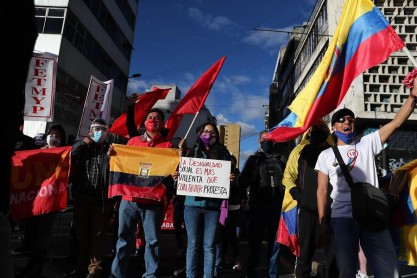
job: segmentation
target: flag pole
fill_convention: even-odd
[[[402,49],[406,54],[411,61],[415,68],[416,67],[417,69],[417,62],[406,46],[403,48]]]
[[[187,138],[188,134],[190,131],[192,126],[196,119],[198,114],[199,114],[199,110],[195,115],[185,135],[183,139],[185,140]]]

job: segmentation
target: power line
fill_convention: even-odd
[[[296,34],[305,35],[303,34],[308,34],[310,33],[300,32],[296,32],[292,31],[282,30],[267,28],[258,28],[256,27],[252,30],[259,31],[277,32],[279,33]],[[321,34],[316,34],[314,35],[320,36],[333,37],[333,35]]]

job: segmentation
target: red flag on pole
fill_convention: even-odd
[[[165,99],[170,89],[171,88],[164,89],[154,88],[154,90],[143,94],[139,96],[137,101],[134,106],[134,121],[137,126],[140,126],[148,110],[152,108],[155,103],[160,99]],[[127,127],[126,122],[127,113],[123,113],[120,117],[117,118],[109,130],[109,132],[120,135],[121,136],[128,137],[128,131]]]
[[[203,105],[217,77],[224,62],[226,57],[224,56],[220,59],[205,72],[193,85],[188,91],[172,113],[164,126],[170,130],[167,136],[167,140],[171,140],[175,133],[181,121],[184,114],[195,114],[199,112]]]

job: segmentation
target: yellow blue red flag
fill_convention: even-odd
[[[404,43],[380,11],[371,0],[346,0],[338,26],[320,64],[307,84],[296,97],[289,107],[291,113],[275,127],[268,135],[269,141],[282,142],[296,138],[309,128],[311,124],[325,116],[335,109],[342,101],[352,81],[360,74],[372,67],[386,60],[394,52],[404,47]]]
[[[398,254],[398,258],[402,263],[410,265],[417,266],[417,159],[416,159],[398,168],[394,171],[394,175],[400,171],[406,171],[408,178],[407,184],[404,188],[400,197],[400,200],[392,218],[393,225],[391,228],[391,235]]]
[[[108,196],[110,198],[114,196],[126,196],[151,200],[160,201],[163,199],[166,189],[163,184],[163,180],[175,172],[179,162],[179,150],[171,148],[155,148],[132,146],[113,144],[115,150],[117,155],[111,157],[110,162],[110,171]]]
[[[279,225],[277,233],[277,242],[285,245],[289,247],[291,251],[295,256],[299,256],[300,252],[300,249],[298,235],[298,225],[297,221],[298,217],[298,210],[297,201],[293,200],[288,188],[286,188],[284,197]]]

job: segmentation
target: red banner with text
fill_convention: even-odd
[[[13,220],[16,221],[29,217],[59,211],[67,207],[68,178],[70,167],[70,156],[71,146],[63,147],[22,151],[17,151],[12,159],[12,164],[10,188],[10,204]]]

